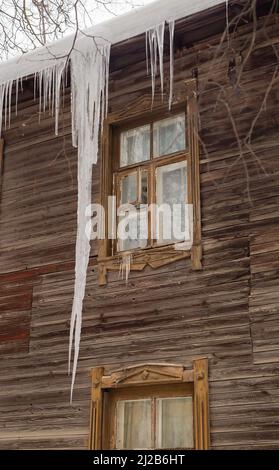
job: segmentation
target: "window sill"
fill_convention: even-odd
[[[182,250],[176,249],[176,245],[166,245],[164,246],[159,246],[155,247],[123,252],[124,253],[119,253],[113,256],[98,259],[99,281],[99,285],[107,285],[107,275],[108,271],[120,271],[124,256],[131,255],[131,260],[130,271],[143,271],[148,266],[154,269],[156,269],[180,260],[190,258],[192,259],[192,269],[201,269],[201,262],[196,263],[196,257],[201,258],[201,246],[194,246],[190,249]]]

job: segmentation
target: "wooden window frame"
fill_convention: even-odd
[[[201,219],[200,196],[199,144],[198,129],[197,82],[195,78],[184,83],[186,90],[184,99],[174,103],[171,111],[168,111],[167,105],[162,103],[161,97],[156,97],[151,110],[151,96],[144,95],[134,102],[127,108],[117,113],[110,113],[104,123],[102,142],[101,177],[101,203],[105,211],[105,219],[102,223],[104,229],[105,239],[99,240],[98,261],[99,284],[104,286],[107,282],[107,271],[119,271],[122,258],[121,252],[114,254],[112,247],[113,243],[108,238],[108,196],[113,194],[113,175],[116,170],[113,155],[119,156],[119,139],[113,138],[117,129],[131,128],[131,122],[136,127],[173,116],[185,111],[188,136],[186,150],[172,155],[169,159],[169,163],[176,162],[179,157],[187,159],[188,203],[193,205],[193,244],[191,250],[180,251],[175,249],[175,244],[157,245],[131,251],[133,258],[131,265],[131,271],[141,271],[148,265],[155,269],[181,259],[191,259],[193,271],[202,269]],[[157,158],[152,161],[158,164],[164,161],[167,165],[168,156]],[[133,168],[143,167],[148,162],[143,162]],[[128,166],[127,171],[132,170],[133,166]],[[154,187],[149,188],[154,195]],[[124,173],[125,167],[120,170]]]
[[[117,144],[117,155],[116,162],[113,161],[113,165],[112,169],[113,175],[113,194],[116,198],[116,206],[119,207],[121,203],[121,187],[120,183],[122,178],[129,175],[137,173],[138,186],[139,184],[139,171],[148,171],[148,205],[156,203],[156,169],[175,163],[187,162],[187,167],[190,168],[187,172],[188,188],[187,200],[191,199],[190,190],[191,192],[190,178],[191,180],[190,156],[188,148],[188,141],[186,147],[184,150],[158,157],[155,157],[153,152],[154,146],[154,126],[155,122],[158,122],[158,115],[157,118],[151,120],[146,124],[150,125],[150,144],[150,159],[136,164],[123,167],[120,167],[120,145],[121,133],[126,130],[133,129],[138,127],[136,122],[134,126],[124,129],[121,127],[117,128],[115,137]],[[148,225],[149,236],[148,237],[148,246],[144,248],[137,248],[134,250],[130,250],[134,255],[139,250],[145,250],[156,249],[166,247],[170,247],[175,242],[160,244],[155,240],[151,240],[151,227],[150,212],[148,215],[149,220]],[[184,112],[185,118],[187,118],[184,103],[181,108],[176,108],[174,112],[162,116],[159,120],[160,122],[169,117],[175,117]],[[113,252],[117,255],[121,255],[121,252],[117,250],[118,240],[116,239],[112,242],[113,248]],[[185,133],[188,131],[187,126],[187,122],[185,121],[186,128]]]
[[[109,447],[107,433],[108,422],[109,392],[113,392],[117,390],[124,393],[132,389],[134,393],[137,387],[151,387],[167,385],[170,391],[170,397],[174,392],[176,385],[178,390],[180,390],[185,387],[185,396],[190,395],[190,386],[193,394],[194,436],[194,446],[195,450],[208,450],[210,446],[209,409],[208,384],[208,362],[207,358],[201,358],[193,361],[192,368],[188,369],[181,365],[163,364],[141,364],[115,371],[107,375],[102,367],[97,367],[92,369],[92,383],[89,450],[103,450]]]

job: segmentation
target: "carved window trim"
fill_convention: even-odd
[[[108,404],[107,399],[107,391],[118,389],[128,390],[132,387],[144,386],[185,384],[186,388],[190,383],[193,387],[194,403],[194,441],[196,450],[208,450],[210,446],[209,409],[208,384],[208,362],[207,358],[193,360],[192,368],[188,369],[181,365],[165,364],[143,364],[125,368],[115,371],[109,374],[105,374],[104,368],[98,367],[92,369],[91,415],[90,422],[89,450],[104,450],[105,446],[106,408]]]
[[[174,245],[160,246],[134,251],[131,266],[131,271],[142,271],[148,265],[155,269],[179,260],[190,258],[193,271],[202,269],[201,219],[200,192],[199,146],[198,127],[197,83],[196,78],[185,82],[186,90],[184,100],[173,104],[172,113],[185,109],[187,118],[188,138],[187,160],[188,164],[188,202],[193,205],[193,245],[191,250],[180,251],[175,249]],[[101,184],[101,203],[105,210],[105,220],[103,224],[105,232],[105,240],[99,240],[98,261],[99,284],[104,286],[107,282],[107,271],[119,271],[122,259],[121,254],[111,255],[111,243],[107,236],[109,222],[107,217],[108,211],[108,196],[112,194],[113,180],[113,174],[111,162],[113,154],[117,153],[117,149],[113,148],[115,144],[112,135],[113,126],[121,126],[139,118],[142,122],[150,120],[151,107],[154,116],[159,116],[166,112],[166,103],[162,103],[161,96],[155,97],[153,108],[150,95],[144,95],[122,111],[117,113],[110,113],[104,123],[102,143]]]

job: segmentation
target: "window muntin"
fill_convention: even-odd
[[[155,121],[149,124],[134,128],[127,131],[120,132],[120,158],[118,171],[114,175],[115,194],[117,195],[117,208],[124,204],[132,204],[135,208],[135,213],[131,214],[127,228],[132,236],[127,240],[118,240],[115,246],[116,251],[121,252],[161,245],[165,245],[183,241],[184,237],[176,237],[172,230],[169,237],[165,237],[162,228],[175,223],[181,213],[180,224],[176,233],[185,231],[185,205],[188,199],[187,170],[186,131],[186,118],[185,113],[180,113],[170,117]],[[172,207],[182,203],[183,206],[176,214],[174,212],[169,221],[167,215],[162,217],[162,212],[158,219],[156,213],[148,214],[146,204],[168,204]],[[117,218],[117,226],[127,215],[124,209]],[[133,239],[135,234],[138,238],[140,233],[146,235],[146,239]],[[144,226],[139,230],[141,222]]]

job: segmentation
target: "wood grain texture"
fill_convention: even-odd
[[[0,138],[0,201],[1,203],[2,193],[2,178],[4,162],[4,139]]]
[[[279,230],[279,159],[278,122],[279,82],[275,84],[253,134],[253,147],[265,171],[246,153],[250,195],[247,191],[247,176],[243,164],[235,164],[240,153],[224,106],[216,106],[217,89],[212,83],[205,90],[199,104],[201,137],[206,144],[207,152],[201,147],[200,163],[203,270],[193,272],[190,258],[153,270],[148,265],[144,270],[131,272],[128,284],[120,279],[117,272],[108,272],[108,284],[102,288],[98,283],[97,246],[92,244],[85,303],[80,356],[73,406],[69,405],[70,381],[67,372],[69,322],[73,295],[77,189],[76,182],[77,154],[71,145],[70,94],[66,90],[59,137],[54,137],[54,119],[46,113],[38,123],[38,103],[33,100],[33,82],[24,81],[24,93],[19,96],[18,115],[12,114],[11,127],[5,131],[5,162],[2,183],[0,237],[0,449],[87,448],[89,435],[91,388],[89,372],[93,367],[103,367],[108,371],[136,364],[155,362],[189,364],[198,357],[208,357],[211,447],[215,449],[279,449],[279,344],[278,340],[279,320]],[[240,96],[234,92],[227,77],[228,63],[221,60],[213,73],[229,93],[232,110],[239,130],[243,136],[249,129],[276,63],[272,44],[278,44],[278,16],[267,24],[268,38],[259,32],[255,50],[244,71]],[[219,12],[214,18],[206,16],[210,27],[206,34],[200,17],[189,29],[189,23],[180,21],[176,36],[174,93],[178,101],[185,93],[185,80],[191,79],[193,69],[199,67],[199,89],[203,89],[225,17]],[[151,94],[151,81],[146,75],[143,36],[112,49],[109,111],[119,113],[140,96]],[[251,24],[240,26],[236,47],[248,48]],[[100,163],[94,168],[93,201],[100,201]],[[166,91],[168,86],[168,57],[166,57]],[[197,38],[194,46],[189,37]]]
[[[194,361],[194,410],[195,432],[195,446],[197,450],[208,450],[210,447],[210,437],[209,414],[209,402],[208,379],[208,359],[199,359]]]

